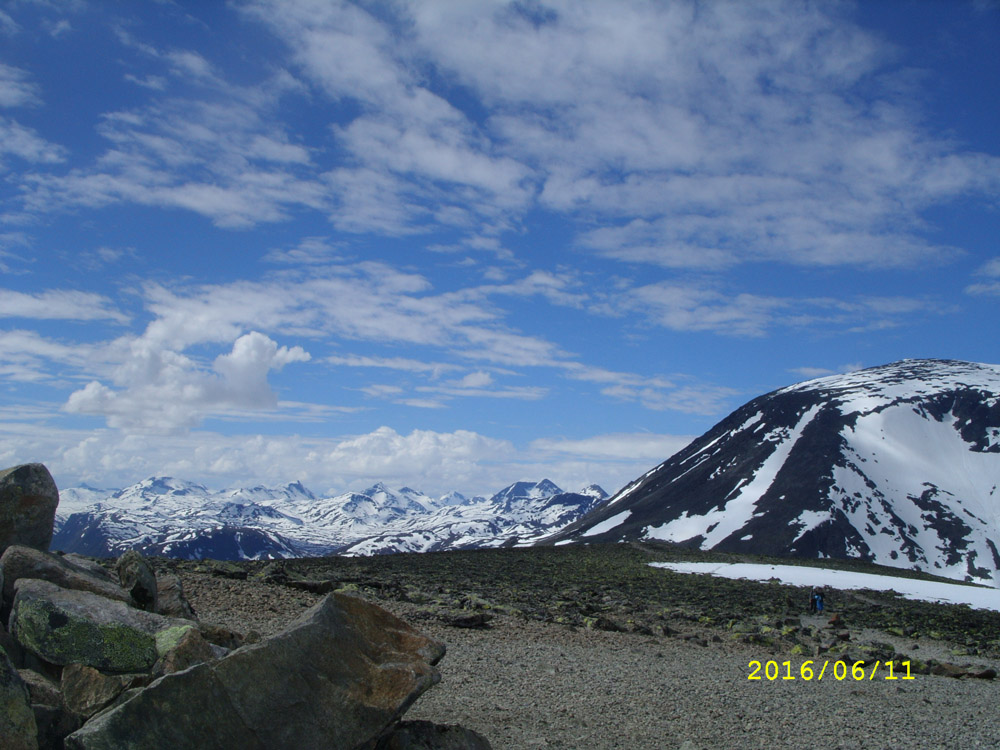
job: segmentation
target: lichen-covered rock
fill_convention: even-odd
[[[115,568],[123,588],[129,592],[138,607],[149,612],[157,612],[157,583],[156,576],[146,560],[135,549],[126,551],[119,559]]]
[[[55,513],[58,502],[58,490],[48,470],[41,462],[16,466],[0,472],[0,553],[13,543],[48,551],[52,538]]]
[[[176,640],[175,644],[164,653],[153,667],[152,672],[153,676],[160,676],[184,670],[194,665],[214,660],[216,655],[212,645],[202,635],[200,631],[194,628],[187,628]]]
[[[192,620],[197,619],[193,609],[185,597],[181,580],[178,576],[171,574],[162,574],[156,577],[157,589],[157,605],[155,611],[159,614],[170,617],[177,617]]]
[[[107,598],[127,603],[131,603],[131,598],[126,591],[106,577],[102,577],[64,558],[54,554],[21,545],[12,545],[6,549],[0,559],[0,569],[3,573],[3,596],[8,605],[13,601],[15,583],[22,578],[42,579],[63,588],[91,592]]]
[[[443,655],[444,647],[383,610],[356,597],[332,593],[280,633],[257,644],[241,648],[222,659],[162,677],[127,700],[96,716],[66,740],[66,747],[75,750],[150,750],[167,747],[176,748],[238,747],[242,750],[298,750],[302,748],[352,748],[373,740],[401,716],[413,701],[440,678],[433,666]]]
[[[37,727],[31,706],[29,690],[4,651],[0,649],[0,737],[4,750],[37,750]]]
[[[20,645],[40,658],[52,664],[61,665],[81,663],[109,672],[135,672],[148,671],[160,656],[172,647],[171,639],[179,636],[181,630],[193,627],[195,623],[164,617],[132,608],[121,602],[109,600],[89,592],[64,589],[46,581],[22,578],[15,585],[15,596],[10,619],[12,633]]]

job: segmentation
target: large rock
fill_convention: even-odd
[[[301,750],[309,748],[353,748],[372,740],[398,719],[419,695],[440,679],[433,666],[444,654],[444,645],[424,636],[399,619],[362,599],[334,592],[278,634],[262,642],[239,649],[220,660],[164,676],[119,705],[94,717],[65,741],[70,750],[157,750],[166,746],[178,750],[202,748],[239,748],[243,750]]]
[[[58,502],[58,491],[52,476],[43,464],[33,462],[0,471],[0,553],[13,543],[48,551],[52,537],[55,513]]]
[[[37,750],[37,727],[31,706],[29,690],[4,651],[0,648],[0,745],[6,750]]]
[[[110,580],[57,555],[21,545],[13,545],[7,548],[0,559],[0,568],[3,584],[3,598],[9,607],[14,598],[14,588],[17,581],[23,578],[39,579],[47,581],[63,588],[91,592],[110,599],[127,603],[132,602],[129,594]]]
[[[55,665],[84,664],[109,672],[147,672],[161,656],[174,647],[185,631],[194,627],[194,623],[178,619],[167,618],[130,607],[121,602],[112,601],[92,593],[65,589],[46,581],[22,578],[15,585],[15,596],[10,618],[11,632],[20,645],[43,660]]]
[[[122,587],[130,593],[137,606],[144,610],[152,612],[157,612],[157,582],[155,574],[146,560],[135,549],[128,551],[119,558],[116,568]]]

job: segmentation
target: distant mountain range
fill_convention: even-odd
[[[199,484],[166,477],[152,477],[127,488],[109,491],[83,487],[61,490],[52,549],[100,557],[117,555],[133,547],[144,554],[190,559],[265,559],[333,554],[366,555],[406,551],[429,551],[525,544],[554,532],[598,506],[608,495],[594,484],[576,493],[567,493],[548,480],[515,483],[489,498],[467,498],[455,491],[436,499],[406,487],[394,491],[380,482],[360,493],[351,492],[328,498],[319,498],[298,482],[279,488],[258,487],[213,491]]]
[[[921,570],[961,580],[1000,585],[1000,366],[947,360],[905,360],[894,364],[808,381],[751,400],[677,454],[622,489],[613,498],[547,540],[550,544],[657,539],[708,550],[802,557],[856,557],[884,565]]]

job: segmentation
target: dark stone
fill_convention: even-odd
[[[61,706],[55,706],[35,704],[32,708],[34,714],[37,730],[37,738],[39,750],[63,750],[65,737],[78,729],[81,725],[81,718]]]
[[[0,471],[0,553],[14,543],[42,550],[48,550],[51,542],[56,508],[58,504],[58,490],[48,470],[41,462],[21,465]]]
[[[0,737],[4,750],[37,750],[37,727],[31,706],[29,689],[22,679],[5,653],[0,649]]]
[[[439,725],[426,721],[407,721],[399,724],[392,732],[377,743],[375,750],[491,750],[491,746],[487,739],[475,731],[456,725]]]
[[[138,607],[149,612],[157,612],[157,583],[156,576],[146,560],[136,550],[129,550],[119,558],[115,568],[122,586],[132,597]]]
[[[486,629],[495,617],[491,614],[481,612],[472,614],[464,615],[449,616],[442,618],[447,624],[455,627],[469,629]]]
[[[162,574],[156,577],[157,589],[157,603],[156,612],[164,616],[181,618],[191,620],[197,619],[193,609],[185,597],[181,580],[178,576],[171,574]]]

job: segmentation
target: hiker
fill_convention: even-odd
[[[809,600],[809,613],[816,613],[817,601],[817,592],[815,588],[813,588],[810,593]]]
[[[824,593],[823,589],[818,589],[815,593],[815,604],[816,612],[820,614],[823,612],[824,606]]]

